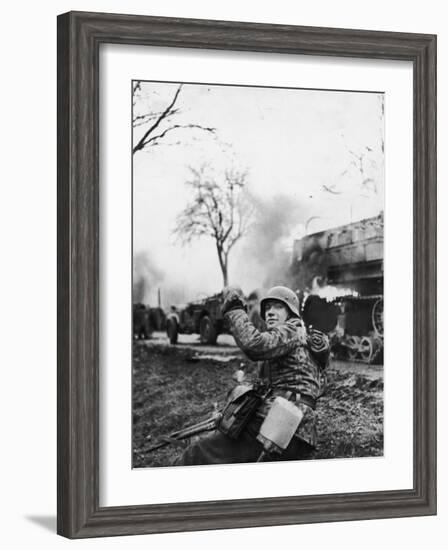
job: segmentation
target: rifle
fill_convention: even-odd
[[[182,440],[204,432],[214,430],[221,416],[220,412],[215,412],[211,417],[193,425],[171,433],[168,435],[160,437],[160,441],[146,449],[145,452],[149,453],[171,444],[177,443]]]
[[[222,417],[222,413],[218,411],[218,403],[214,402],[214,411],[212,416],[198,423],[193,425],[160,437],[158,442],[142,450],[144,453],[149,453],[169,445],[178,443],[184,439],[198,435],[204,432],[214,430],[217,426]],[[244,372],[240,370],[235,372],[234,377],[237,381],[241,383],[244,377]]]

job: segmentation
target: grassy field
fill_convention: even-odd
[[[146,451],[161,436],[203,420],[213,413],[215,403],[221,406],[229,389],[236,384],[231,375],[242,366],[248,379],[255,376],[256,365],[239,355],[226,362],[217,357],[201,357],[201,353],[189,348],[166,346],[149,346],[135,343],[134,348],[133,387],[133,467],[168,466],[181,454],[187,442],[168,446],[151,453]],[[325,395],[319,400],[318,411],[319,446],[314,458],[331,458],[381,456],[383,452],[383,385],[382,368],[334,362],[327,371],[328,386]]]

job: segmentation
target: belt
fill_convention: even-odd
[[[282,396],[291,401],[301,402],[314,410],[316,409],[317,400],[310,395],[297,392],[296,388],[290,386],[284,385],[271,385],[267,379],[263,379],[262,382],[266,387],[270,387],[273,391],[278,390],[284,392]]]
[[[272,389],[280,389],[284,391],[284,397],[289,400],[298,403],[302,403],[308,406],[314,410],[316,409],[316,399],[309,395],[300,393],[286,387],[275,387]]]

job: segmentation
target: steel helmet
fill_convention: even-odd
[[[300,318],[299,309],[299,300],[295,292],[288,288],[284,286],[276,286],[271,288],[268,292],[267,296],[263,298],[260,302],[260,313],[263,320],[265,320],[265,314],[266,302],[270,300],[276,300],[281,302],[286,305],[292,315],[296,317]]]

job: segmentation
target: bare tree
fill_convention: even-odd
[[[159,145],[166,136],[176,131],[187,129],[204,131],[214,134],[215,129],[213,128],[191,123],[183,124],[177,124],[172,121],[182,112],[177,105],[183,85],[179,85],[173,96],[166,106],[159,109],[152,106],[143,92],[142,81],[133,81],[133,129],[145,126],[144,132],[138,139],[133,148],[133,155],[137,152],[153,146]]]
[[[229,255],[234,246],[249,229],[253,212],[245,191],[247,173],[235,170],[229,170],[224,173],[222,180],[218,182],[208,167],[204,165],[198,170],[191,168],[192,178],[186,184],[191,188],[193,197],[191,201],[178,216],[174,233],[185,245],[193,240],[204,236],[214,239],[224,286],[228,285]]]
[[[357,150],[346,147],[351,159],[344,171],[339,175],[343,177],[351,173],[355,178],[362,192],[378,194],[378,187],[377,183],[378,173],[382,171],[384,160],[384,116],[385,112],[384,105],[384,94],[378,94],[378,121],[379,131],[378,142],[374,143],[370,146],[366,145],[357,149]],[[329,191],[329,188],[324,190]],[[333,187],[333,193],[335,192]]]
[[[375,179],[369,175],[372,171],[376,171],[377,167],[377,163],[375,159],[372,155],[374,150],[368,146],[366,146],[359,151],[348,150],[349,154],[351,155],[352,159],[347,168],[343,171],[341,175],[344,176],[352,170],[357,177],[361,189],[371,191],[376,194],[378,193],[377,185]]]
[[[369,195],[378,195],[378,178],[381,174],[384,167],[384,152],[385,148],[384,135],[384,117],[385,111],[383,94],[378,94],[378,112],[377,112],[379,132],[378,141],[375,140],[371,145],[366,145],[356,148],[349,148],[345,142],[345,137],[343,133],[341,136],[350,159],[344,170],[339,175],[337,182],[330,184],[323,184],[321,189],[325,192],[332,195],[339,195],[343,193],[341,187],[346,176],[352,177],[354,182],[359,186],[360,194],[358,196],[368,198]]]

